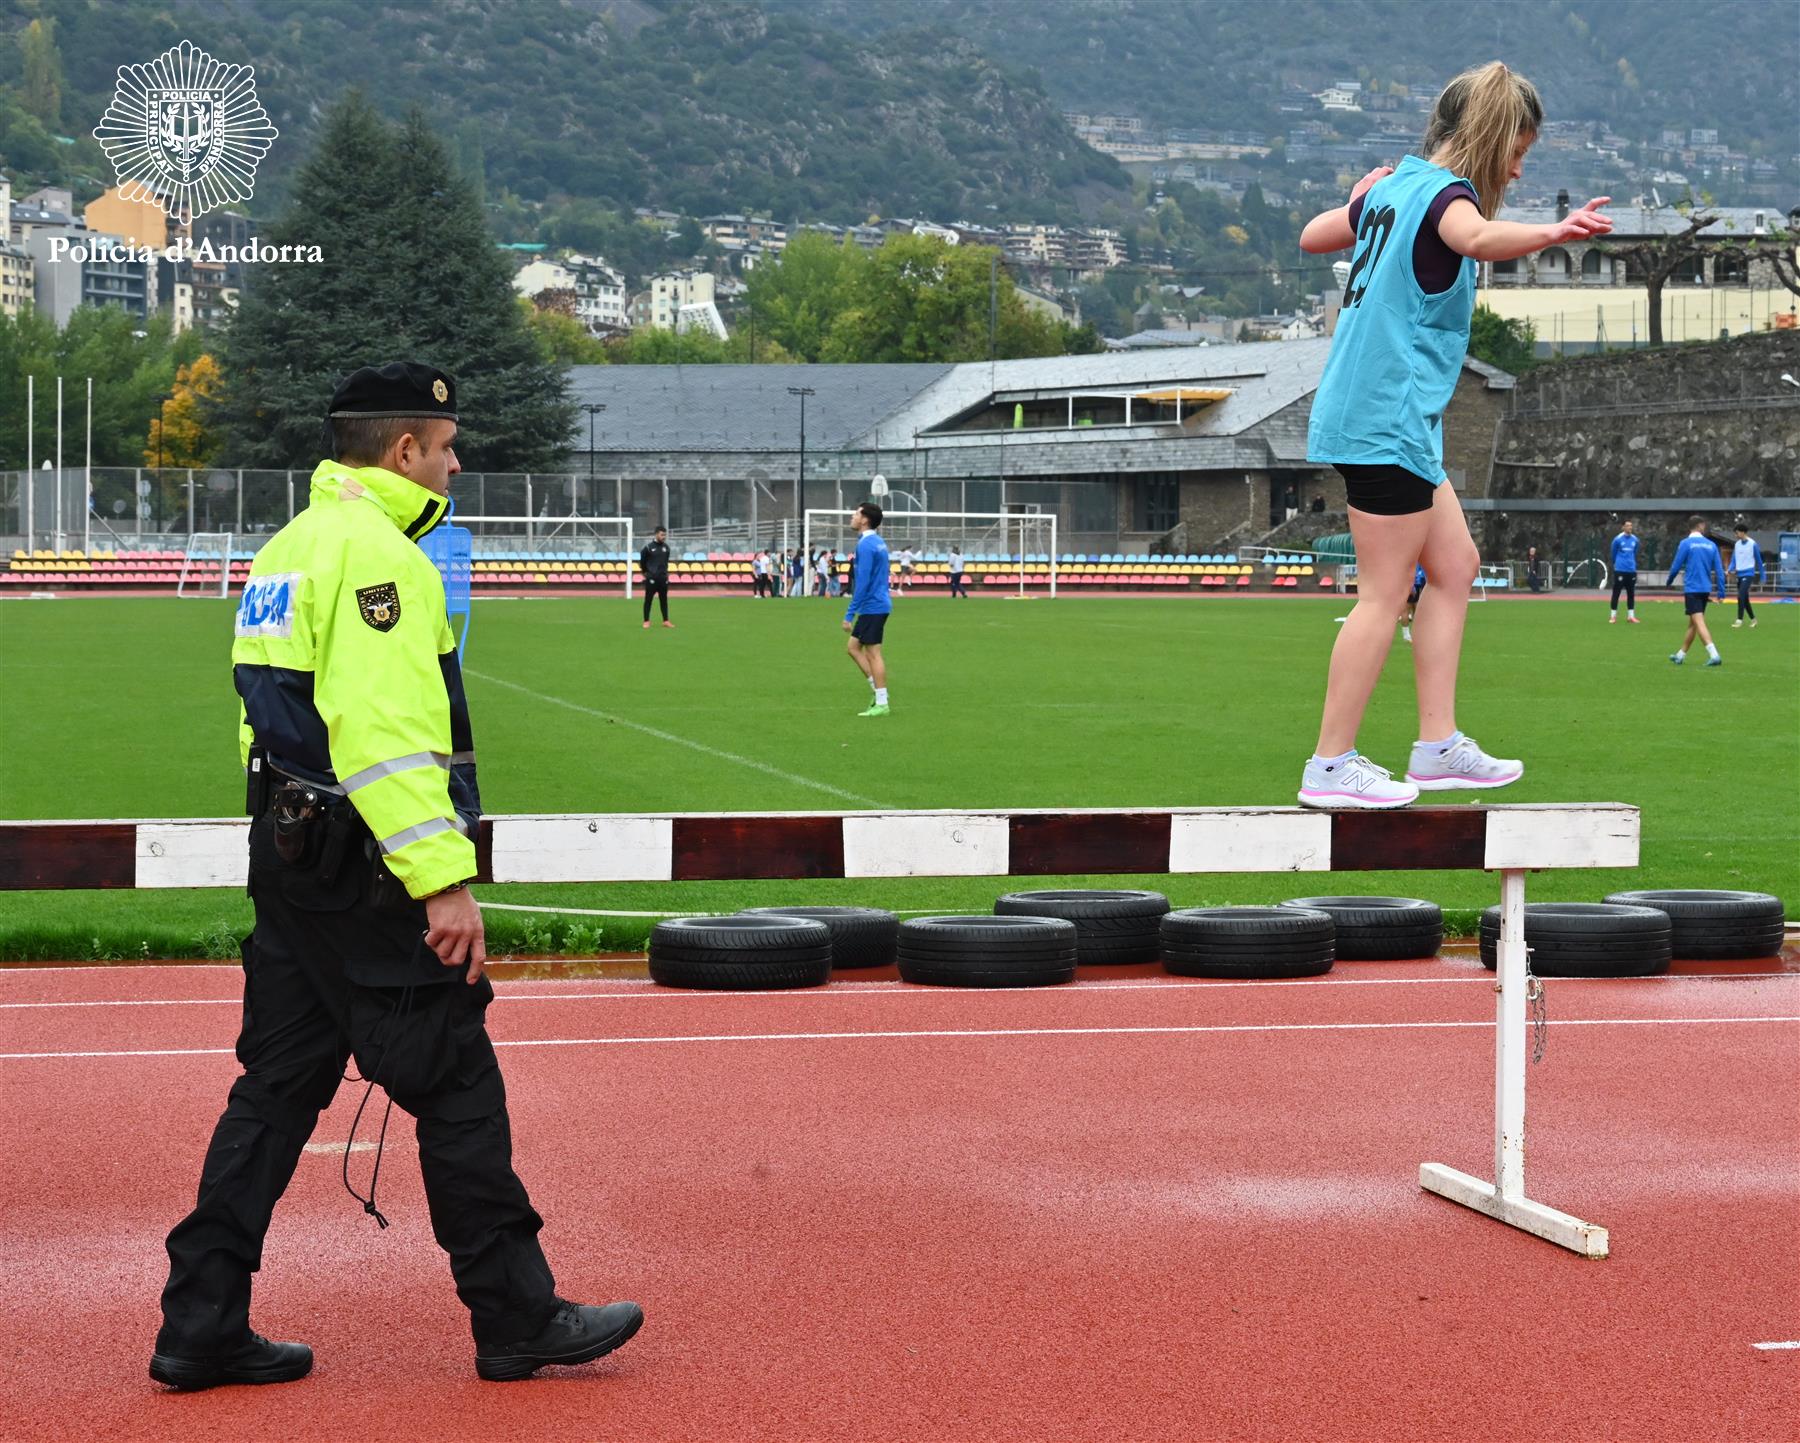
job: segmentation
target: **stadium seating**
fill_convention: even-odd
[[[1259,582],[1276,592],[1334,586],[1330,573],[1316,574],[1311,554],[1264,556],[1261,569],[1231,553],[1167,555],[1062,553],[1057,560],[1057,585],[1072,592],[1217,593],[1246,591]],[[105,591],[115,589],[155,591],[173,590],[181,577],[184,555],[180,549],[15,551],[0,573],[0,590]],[[584,552],[522,549],[516,553],[477,555],[472,564],[471,585],[484,594],[542,587],[568,592],[622,590],[629,568],[635,589],[642,581],[634,553],[599,550]],[[671,591],[747,594],[752,588],[752,552],[689,550],[670,562]],[[969,589],[1018,590],[1022,565],[1018,557],[981,552],[963,558]],[[950,566],[944,555],[919,558],[909,588],[923,593],[948,591]],[[1049,590],[1050,555],[1031,552],[1023,563],[1023,586],[1028,592]],[[197,558],[188,564],[188,588],[202,592],[218,586],[218,561]],[[237,589],[248,572],[253,551],[233,549],[230,582]],[[1504,577],[1482,577],[1477,585],[1505,587]],[[840,578],[849,575],[847,560],[839,563]]]

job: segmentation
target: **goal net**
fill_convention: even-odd
[[[474,582],[481,583],[485,574],[511,574],[508,568],[533,577],[542,576],[554,584],[555,577],[572,573],[590,581],[598,575],[603,586],[620,585],[625,596],[632,596],[637,558],[631,517],[470,515],[455,514],[454,524],[468,530]]]
[[[181,569],[178,581],[178,596],[223,598],[229,594],[233,534],[221,532],[196,532],[188,535],[184,549]]]
[[[1512,585],[1512,567],[1504,565],[1484,564],[1480,565],[1471,589],[1471,601],[1486,602],[1495,590],[1509,590]],[[1357,589],[1357,569],[1354,561],[1338,566],[1338,583],[1340,592],[1347,592]]]
[[[894,584],[901,585],[901,555],[909,550],[914,560],[913,584],[922,590],[947,590],[953,552],[960,557],[965,581],[971,588],[991,592],[1009,591],[1016,595],[1058,594],[1057,515],[1041,512],[974,513],[892,510],[885,512],[880,531],[894,564]],[[851,523],[852,512],[829,509],[808,509],[805,514],[803,546],[809,558],[822,549],[846,556],[854,554],[858,536]]]

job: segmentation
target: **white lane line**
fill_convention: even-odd
[[[795,1001],[825,997],[923,998],[960,999],[975,995],[965,991],[909,985],[888,980],[857,981],[846,979],[825,987],[760,991],[661,988],[647,979],[617,979],[616,985],[641,990],[534,993],[512,992],[503,984],[496,989],[495,1002],[589,1000],[684,1000],[729,998],[750,1001]],[[1250,989],[1266,992],[1285,988],[1420,985],[1470,985],[1482,983],[1492,987],[1492,973],[1473,976],[1418,978],[1327,978],[1193,981],[1153,980],[1112,983],[1085,980],[1057,987],[995,987],[978,989],[982,993],[1029,992],[1051,996],[1146,990],[1169,991],[1206,991]],[[227,998],[70,1000],[0,1003],[0,1011],[60,1008],[145,1007],[201,1005],[240,1005],[240,997]],[[1554,978],[1556,984],[1606,982],[1712,982],[1754,979],[1800,981],[1800,973],[1776,973],[1699,975],[1664,974],[1637,978]],[[527,985],[544,985],[545,978]]]
[[[1761,1342],[1752,1344],[1753,1348],[1760,1350],[1800,1350],[1800,1340],[1793,1341],[1779,1341]]]
[[[659,1035],[655,1036],[495,1040],[496,1048],[605,1046],[744,1042],[1065,1036],[1347,1032],[1401,1030],[1494,1029],[1491,1021],[1431,1021],[1309,1024],[1249,1024],[1227,1025],[902,1030],[755,1034]],[[1572,1027],[1800,1023],[1800,1017],[1738,1017],[1603,1019],[1564,1019],[1550,1021],[1550,1027]],[[207,1048],[19,1053],[0,1053],[0,1061],[25,1060],[232,1055],[233,1048]]]
[[[788,772],[756,760],[720,749],[607,712],[592,708],[552,695],[538,692],[514,682],[476,671],[465,670],[464,674],[518,692],[531,698],[630,729],[657,739],[754,770],[796,786],[806,787],[872,809],[886,809],[884,804],[874,799]]]

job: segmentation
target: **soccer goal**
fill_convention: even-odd
[[[221,532],[197,532],[188,534],[178,581],[178,596],[223,598],[229,594],[233,534]],[[209,571],[213,566],[217,568],[216,584]]]
[[[1046,588],[1050,597],[1058,595],[1057,515],[1040,512],[975,513],[890,510],[884,513],[881,533],[896,564],[902,550],[910,550],[925,574],[936,576],[946,574],[952,548],[960,552],[967,575],[980,578],[985,591],[1009,590],[1023,597],[1029,588]],[[808,509],[805,513],[803,545],[809,557],[820,548],[853,555],[858,537],[851,524],[851,511]]]
[[[1493,590],[1508,590],[1512,582],[1512,570],[1510,566],[1481,564],[1471,589],[1471,601],[1483,602],[1489,600]],[[1357,588],[1357,567],[1353,561],[1339,566],[1337,572],[1339,592],[1347,593]]]
[[[453,521],[470,532],[472,564],[480,581],[483,562],[515,566],[521,571],[553,577],[557,572],[595,573],[621,581],[625,597],[633,596],[633,572],[638,560],[631,517],[545,516],[501,515],[467,516],[457,513]]]

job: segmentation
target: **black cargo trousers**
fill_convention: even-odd
[[[554,1281],[537,1237],[542,1224],[513,1168],[503,1081],[484,1017],[494,991],[485,977],[468,986],[465,968],[444,968],[423,942],[425,907],[407,897],[373,857],[373,843],[359,830],[334,878],[323,874],[314,845],[308,866],[288,866],[274,852],[268,814],[252,823],[250,881],[256,927],[243,946],[244,1003],[236,1054],[242,1067],[204,1159],[196,1206],[166,1239],[171,1265],[156,1350],[188,1356],[227,1355],[248,1340],[251,1276],[260,1269],[265,1232],[321,1111],[331,1102],[351,1056],[363,1078],[381,1084],[400,1107],[414,1116],[423,1182],[436,1241],[446,1252],[478,1346],[517,1341],[537,1334],[555,1311]]]

